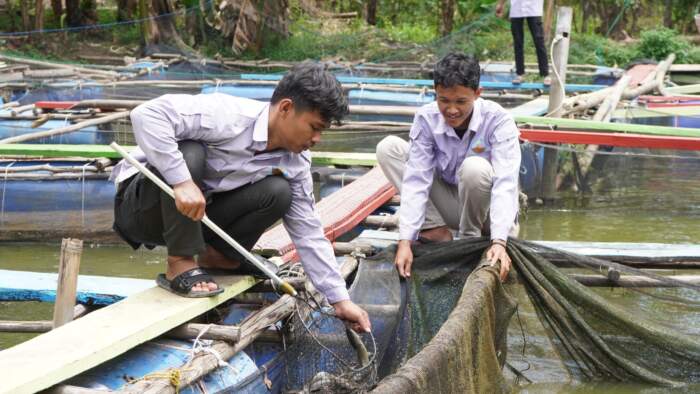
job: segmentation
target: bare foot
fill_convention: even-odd
[[[447,242],[453,239],[451,230],[446,226],[437,227],[421,231],[420,234],[421,237],[430,241],[437,242]]]
[[[227,269],[231,270],[236,269],[240,266],[241,262],[229,258],[211,246],[207,244],[205,251],[198,256],[198,263],[200,267],[205,268],[212,268]]]
[[[182,273],[198,267],[198,265],[192,257],[182,256],[167,256],[167,262],[166,279],[170,281]],[[212,282],[201,282],[194,285],[191,290],[195,292],[205,292],[217,290],[218,288],[217,284]]]
[[[552,82],[552,81],[551,77],[548,76],[543,79],[543,85],[546,86],[550,86]]]

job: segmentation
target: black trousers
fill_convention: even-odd
[[[525,75],[524,52],[523,46],[524,38],[524,32],[523,23],[526,20],[534,42],[538,61],[539,74],[543,77],[549,75],[547,51],[545,47],[543,26],[541,17],[528,17],[524,18],[511,18],[511,30],[513,38],[515,58],[516,68],[516,75]]]
[[[174,199],[168,195],[146,177],[139,173],[120,183],[115,199],[115,220],[113,228],[120,236],[135,249],[143,245],[151,248],[157,245],[166,246],[170,256],[193,256],[203,252],[207,243],[229,258],[242,261],[243,257],[217,235],[199,221],[194,221],[183,215],[177,210]],[[212,194],[207,201],[206,212],[210,219],[248,250],[252,248],[264,231],[282,217],[288,210],[291,203],[291,192],[288,181],[281,176],[269,176],[260,181],[229,191]],[[205,168],[206,152],[204,146],[195,141],[181,141],[179,146],[193,179],[200,187]]]

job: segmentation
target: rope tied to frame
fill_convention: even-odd
[[[182,381],[182,375],[183,369],[174,368],[163,372],[150,373],[138,379],[134,379],[130,377],[126,376],[126,379],[129,384],[134,384],[140,381],[147,380],[167,379],[170,384],[174,387],[176,394],[179,394],[180,385]]]

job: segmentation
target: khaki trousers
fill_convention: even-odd
[[[485,236],[490,234],[490,226],[489,213],[492,183],[494,172],[490,163],[484,158],[477,156],[472,156],[465,159],[458,170],[458,185],[454,186],[446,182],[439,176],[435,175],[426,208],[425,219],[421,230],[429,229],[446,225],[453,230],[458,230],[461,236]],[[408,159],[409,143],[396,136],[387,136],[377,145],[376,154],[379,165],[390,182],[396,187],[400,194],[405,166]],[[510,237],[517,237],[519,230],[517,219],[510,231]]]

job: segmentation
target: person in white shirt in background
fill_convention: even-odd
[[[510,17],[517,76],[512,82],[516,84],[522,83],[525,72],[523,41],[524,43],[524,30],[523,25],[526,20],[535,45],[539,72],[543,80],[544,84],[547,86],[551,84],[551,79],[549,75],[548,56],[544,41],[544,33],[542,20],[543,10],[543,0],[510,0]],[[501,17],[504,12],[504,6],[505,0],[499,0],[496,7],[496,16]]]

